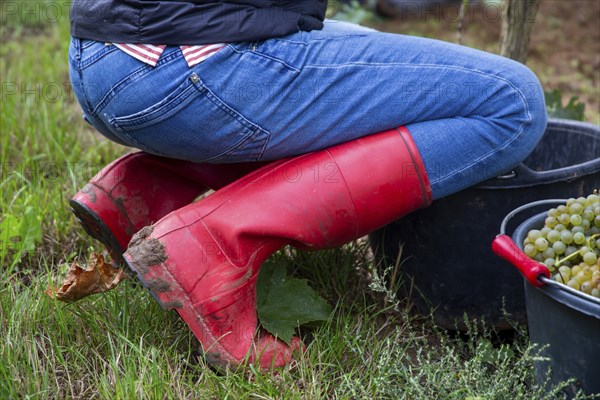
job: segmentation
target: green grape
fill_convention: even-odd
[[[583,205],[580,203],[573,203],[569,208],[569,214],[574,215],[581,215],[584,209]]]
[[[588,265],[590,265],[590,266],[595,264],[597,260],[597,257],[595,253],[591,251],[589,252],[587,252],[583,257],[583,262]]]
[[[537,255],[537,250],[534,244],[529,243],[524,246],[524,251],[527,256],[531,258],[535,257],[536,253]]]
[[[573,234],[571,231],[567,230],[562,230],[564,231],[560,232],[560,241],[567,245],[573,242]]]
[[[566,282],[571,278],[572,274],[572,272],[570,268],[566,266],[561,266],[560,268],[559,266],[558,272],[561,276],[564,282]]]
[[[548,241],[544,238],[540,237],[535,240],[535,246],[538,251],[543,251],[547,249],[549,245]]]
[[[593,221],[595,216],[593,210],[592,211],[591,208],[585,210],[582,215],[583,219],[589,221]]]
[[[570,218],[569,214],[565,214],[567,213],[557,216],[559,217],[557,218],[560,224],[567,225],[570,223]]]
[[[581,283],[580,290],[590,295],[593,289],[593,286],[591,281],[583,281],[585,282]]]
[[[568,246],[565,252],[565,255],[568,256],[569,256],[574,253],[578,252],[578,249],[574,246]]]
[[[560,232],[565,231],[563,230],[567,230],[566,229],[565,225],[561,224],[557,224],[554,228],[554,230],[556,230]]]
[[[534,229],[530,231],[529,232],[527,237],[531,242],[535,242],[535,240],[541,237],[541,232],[538,230]]]
[[[590,273],[586,271],[582,271],[576,275],[575,274],[574,279],[581,284],[586,281],[591,279],[591,273]]]
[[[555,230],[551,230],[546,236],[547,240],[553,243],[559,240],[560,240],[561,234],[561,232]]]
[[[555,264],[556,260],[553,258],[546,258],[543,263],[545,264],[547,268],[549,268],[552,272],[555,268]]]
[[[600,196],[599,196],[595,194],[592,194],[587,197],[587,201],[592,204],[596,202],[600,202]]]
[[[581,232],[576,232],[575,234],[574,232],[573,239],[574,243],[580,245],[586,242],[585,235]]]
[[[555,254],[560,255],[564,254],[566,250],[567,247],[566,244],[561,241],[556,241],[558,242],[553,243],[552,248],[553,249]],[[533,246],[534,248],[536,247],[534,246]]]
[[[591,225],[590,221],[583,219],[582,220],[581,226],[585,229],[583,230],[587,230],[589,229]]]
[[[576,279],[572,279],[567,282],[567,284],[568,286],[574,289],[579,290],[580,288],[580,284]]]
[[[582,225],[583,219],[581,216],[582,215],[574,214],[570,216],[570,221],[572,225],[577,226]]]
[[[545,250],[544,250],[542,254],[545,259],[552,258],[550,259],[554,259],[556,255],[552,247],[549,247]],[[590,264],[591,265],[594,263]]]
[[[600,195],[595,193],[586,197],[570,198],[565,204],[549,209],[542,228],[529,231],[527,236],[523,241],[523,248],[526,255],[546,265],[552,273],[552,279],[600,299]]]

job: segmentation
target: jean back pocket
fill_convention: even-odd
[[[232,162],[255,161],[260,159],[268,141],[269,133],[250,121],[226,104],[209,89],[204,84],[196,73],[191,73],[182,83],[156,103],[146,106],[140,111],[126,115],[118,115],[118,108],[110,105],[106,109],[112,109],[113,116],[109,118],[109,125],[122,137],[133,146],[151,153],[168,157],[200,162]],[[143,90],[157,90],[157,87],[145,85],[137,91],[143,96]],[[118,104],[118,95],[111,103]]]

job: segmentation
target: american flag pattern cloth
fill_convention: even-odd
[[[137,59],[154,67],[157,63],[164,50],[168,46],[164,45],[138,44],[115,44],[116,47]],[[198,45],[188,46],[182,45],[180,48],[189,67],[191,67],[205,60],[216,53],[220,49],[226,45],[223,43],[216,44]]]

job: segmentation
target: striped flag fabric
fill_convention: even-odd
[[[135,44],[115,44],[116,47],[137,59],[154,67],[157,63],[167,45]],[[226,44],[222,43],[219,43],[217,44],[198,45],[188,46],[184,45],[180,46],[183,55],[189,67],[192,67],[212,56]]]

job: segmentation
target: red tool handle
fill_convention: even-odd
[[[547,267],[543,264],[530,258],[520,249],[517,246],[510,237],[504,234],[500,234],[493,240],[492,249],[495,254],[506,260],[515,266],[528,281],[531,285],[538,287],[543,286],[543,283],[537,278],[541,275],[545,275],[548,279],[550,277],[550,273]]]

